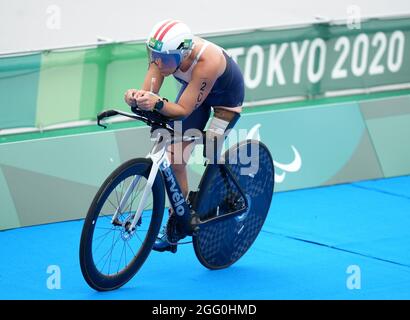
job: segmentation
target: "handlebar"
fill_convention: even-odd
[[[102,112],[97,115],[97,125],[102,127],[106,130],[107,126],[101,123],[101,121],[112,116],[121,115],[141,121],[145,123],[149,126],[153,128],[159,128],[157,127],[163,128],[167,130],[172,133],[174,133],[174,129],[169,124],[170,119],[164,116],[157,112],[153,112],[147,111],[142,110],[137,107],[132,107],[131,109],[133,113],[124,112],[119,110],[111,109],[113,110],[106,110]]]
[[[201,136],[188,136],[180,135],[177,133],[175,138],[175,130],[169,123],[171,119],[155,111],[154,112],[146,111],[142,110],[137,107],[131,107],[133,113],[124,112],[119,110],[111,109],[113,110],[106,110],[102,112],[97,115],[97,125],[103,127],[104,129],[108,127],[100,122],[104,119],[117,115],[121,115],[141,121],[145,123],[151,127],[151,133],[156,129],[161,128],[165,129],[171,133],[171,137],[170,144],[177,142],[184,141],[191,141],[191,142],[196,140],[201,139],[205,136],[205,132],[203,130]]]

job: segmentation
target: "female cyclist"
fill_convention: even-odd
[[[181,121],[182,134],[189,129],[204,130],[213,107],[214,114],[207,131],[207,140],[224,133],[235,125],[241,111],[244,98],[244,83],[242,74],[239,67],[224,49],[199,37],[195,37],[184,23],[174,20],[168,20],[160,22],[154,26],[146,42],[149,64],[148,70],[141,90],[133,89],[126,90],[125,100],[128,105],[133,106],[137,105],[141,109],[149,111],[156,111],[170,118],[174,119],[173,124],[176,130],[176,122]],[[184,196],[187,197],[188,187],[186,164],[189,159],[174,155],[174,152],[180,152],[191,155],[193,143],[182,142],[177,145],[173,145],[169,151],[169,158],[173,169]],[[174,76],[182,85],[174,103],[158,95],[165,76]],[[175,232],[172,236],[164,229],[155,243],[153,249],[159,251],[167,251],[176,252],[176,247],[174,243],[182,238]],[[172,223],[174,213],[170,211],[168,224]]]

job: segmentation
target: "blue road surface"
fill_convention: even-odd
[[[231,299],[410,299],[410,176],[279,193],[275,194],[267,220],[261,232],[253,246],[242,259],[228,269],[210,272],[197,261],[191,244],[180,246],[177,254],[152,252],[138,274],[123,287],[115,291],[100,293],[89,288],[81,274],[78,255],[79,242],[83,221],[66,222],[4,231],[0,233],[1,256],[0,269],[0,299]],[[58,266],[61,277],[61,289],[47,289],[47,280],[51,275],[46,271],[51,266]]]

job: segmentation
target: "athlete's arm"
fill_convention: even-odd
[[[157,94],[161,88],[164,78],[161,74],[158,68],[154,63],[150,63],[142,86],[142,90],[132,89],[127,90],[124,97],[125,101],[128,105],[133,106],[136,104],[136,98],[141,97],[145,91],[151,91]]]
[[[200,60],[193,70],[192,74],[192,78],[186,89],[184,91],[177,103],[167,102],[164,103],[164,107],[160,111],[160,113],[168,117],[177,119],[186,117],[194,111],[198,107],[199,107],[206,98],[211,90],[218,76],[218,70],[216,66],[212,65],[206,65]],[[158,99],[159,98],[151,95],[145,95],[137,99],[138,105],[151,111],[153,107]]]
[[[154,93],[158,94],[159,91],[162,85],[164,78],[161,74],[158,67],[154,63],[150,63],[149,68],[145,77],[144,82],[142,88],[142,90],[148,91],[152,91]]]

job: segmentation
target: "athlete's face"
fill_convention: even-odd
[[[155,59],[153,62],[159,69],[160,72],[162,76],[168,76],[175,72],[176,68],[172,66],[171,67],[164,64],[162,60],[163,59],[157,58],[159,59]]]
[[[148,58],[150,62],[155,64],[159,69],[159,70],[163,76],[169,75],[175,72],[179,65],[181,61],[181,56],[180,52],[176,50],[170,51],[161,52],[153,49],[149,47],[147,47]]]

